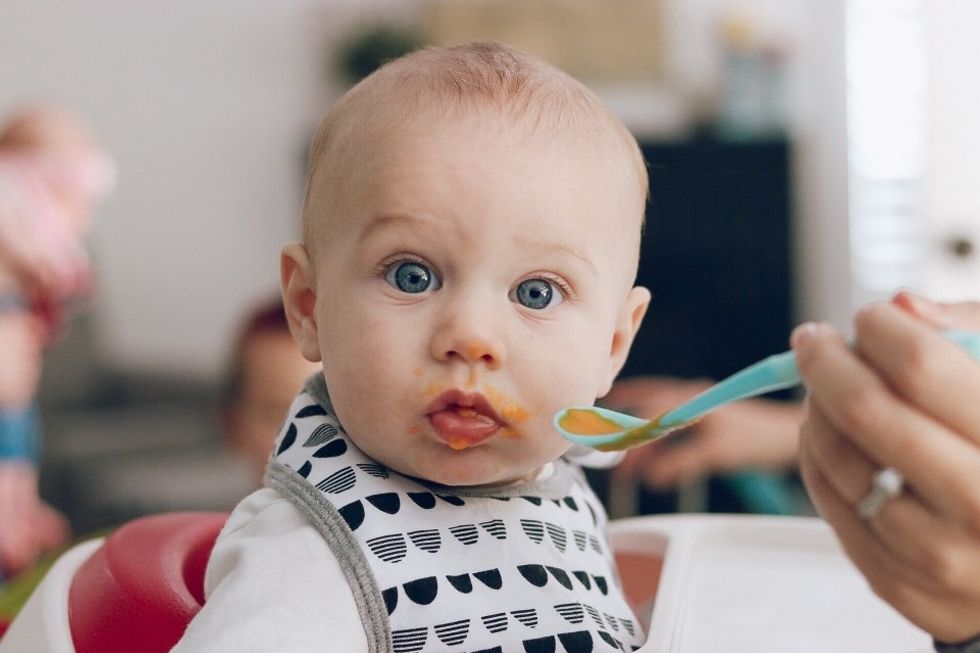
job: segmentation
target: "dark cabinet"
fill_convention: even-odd
[[[642,246],[638,283],[649,288],[654,298],[642,328],[622,375],[659,374],[721,378],[760,358],[787,349],[792,317],[789,148],[785,141],[742,143],[696,141],[679,143],[648,143],[641,146],[649,166],[650,190],[646,229]]]

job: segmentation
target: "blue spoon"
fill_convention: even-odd
[[[790,351],[768,357],[734,374],[677,407],[651,420],[640,418],[596,406],[571,407],[558,411],[553,418],[554,428],[567,440],[604,451],[624,450],[657,440],[676,430],[686,427],[716,408],[732,402],[795,386],[801,382],[794,352]],[[944,336],[964,348],[975,359],[980,360],[980,333],[959,331],[945,331]]]

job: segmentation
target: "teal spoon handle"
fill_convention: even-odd
[[[670,427],[698,418],[717,407],[728,403],[795,386],[801,382],[794,352],[789,351],[770,356],[728,377],[692,399],[662,416],[659,421],[659,426]],[[973,358],[980,359],[980,334],[975,332],[953,331],[945,331],[943,336],[967,350]]]
[[[722,405],[739,400],[795,386],[801,382],[794,352],[790,351],[770,356],[728,377],[677,408],[662,415],[659,421],[660,426],[669,427],[693,420]]]

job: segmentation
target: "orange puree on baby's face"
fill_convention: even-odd
[[[559,424],[565,431],[578,435],[602,435],[614,433],[624,430],[622,426],[613,421],[602,416],[591,410],[571,408],[559,419]]]

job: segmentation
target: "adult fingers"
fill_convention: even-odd
[[[890,466],[899,470],[917,495],[946,514],[955,516],[980,532],[980,488],[976,482],[980,475],[980,453],[975,445],[954,434],[894,394],[874,372],[853,354],[839,334],[826,326],[811,325],[794,331],[793,341],[801,373],[808,387],[811,405],[822,412],[831,425],[879,467]]]
[[[892,301],[897,306],[939,328],[969,330],[980,330],[980,302],[969,302],[949,303],[935,302],[921,296],[905,291],[896,294]]]
[[[908,568],[877,540],[864,526],[845,499],[839,496],[811,459],[809,452],[803,449],[800,458],[801,473],[809,493],[820,513],[834,529],[842,546],[849,557],[864,575],[873,591],[911,621],[942,641],[957,642],[973,638],[980,627],[976,597],[965,597],[943,592],[931,592],[916,585],[908,576]]]
[[[976,399],[980,394],[980,366],[960,347],[942,337],[931,328],[894,305],[877,302],[858,312],[855,320],[856,348],[869,363],[880,372],[886,383],[909,402],[976,444],[980,444],[980,403]]]
[[[889,602],[896,598],[899,588],[913,587],[906,567],[868,530],[847,501],[838,494],[811,456],[808,448],[803,446],[800,453],[800,472],[810,497],[821,516],[833,527],[844,551],[865,576],[874,592]]]
[[[886,502],[874,517],[864,520],[865,527],[880,540],[887,549],[906,565],[910,578],[917,586],[933,591],[968,591],[975,584],[974,580],[980,572],[980,552],[976,551],[976,542],[954,524],[936,515],[908,491]],[[819,411],[814,411],[803,427],[802,447],[806,449],[808,459],[838,496],[855,511],[856,506],[871,490],[872,477],[878,471],[872,462],[832,428]]]

